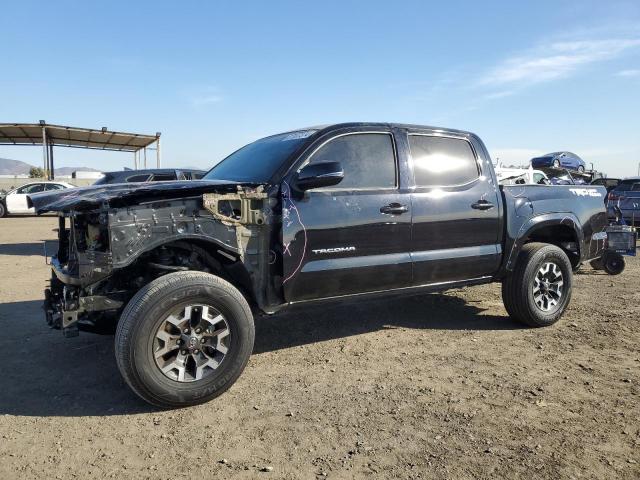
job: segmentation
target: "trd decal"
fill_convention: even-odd
[[[356,250],[355,246],[348,246],[346,247],[339,247],[320,249],[314,249],[311,251],[315,254],[327,254],[334,253],[351,252]]]

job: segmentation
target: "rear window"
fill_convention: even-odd
[[[135,175],[127,178],[126,181],[135,183],[140,182],[146,182],[149,178],[149,174],[142,174],[140,175]]]
[[[175,180],[176,176],[173,174],[154,174],[152,179],[150,180],[153,181],[168,181]]]
[[[409,141],[413,163],[414,175],[416,186],[423,187],[464,185],[478,178],[479,172],[475,155],[468,141],[462,139],[422,135],[409,135]]]
[[[617,191],[636,191],[640,190],[640,181],[636,180],[624,180],[619,183],[619,185],[614,189]]]

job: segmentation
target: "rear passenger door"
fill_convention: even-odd
[[[329,161],[340,162],[344,171],[344,179],[336,186],[309,190],[301,194],[290,183],[295,175],[282,185],[282,206],[283,282],[286,301],[298,301],[404,287],[411,284],[411,260],[409,254],[411,228],[410,195],[407,189],[401,190],[397,151],[391,131],[385,128],[351,130],[345,133],[331,133],[319,140],[304,154],[296,171],[309,163]]]
[[[408,132],[407,140],[414,181],[411,203],[412,213],[412,244],[411,255],[414,267],[413,282],[418,285],[474,279],[493,275],[498,267],[501,255],[501,200],[490,170],[489,161],[481,144],[471,136],[451,134]]]

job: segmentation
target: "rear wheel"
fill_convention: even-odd
[[[6,207],[5,207],[4,203],[0,202],[0,218],[5,217],[7,213]]]
[[[254,328],[253,317],[247,301],[235,287],[223,279],[207,273],[190,271],[173,273],[160,277],[141,289],[131,300],[122,314],[116,334],[115,345],[117,365],[125,380],[135,393],[151,404],[162,407],[182,407],[203,403],[220,395],[234,383],[245,368],[253,348]]]
[[[561,165],[559,160],[557,159],[556,158],[553,162],[553,167],[556,168],[560,168]]]
[[[539,327],[551,325],[558,321],[568,306],[571,297],[572,277],[572,266],[566,254],[558,246],[541,243],[531,243],[524,246],[519,255],[515,269],[508,277],[503,280],[502,289],[503,302],[507,311],[512,318],[533,327]]]
[[[613,251],[609,251],[604,254],[602,261],[605,272],[610,275],[617,275],[623,272],[625,268],[626,264],[625,260],[623,256]]]
[[[583,165],[579,165],[577,169],[578,172],[580,173],[584,173],[585,171],[585,167]]]

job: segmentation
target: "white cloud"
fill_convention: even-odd
[[[561,41],[556,41],[543,44],[527,53],[507,59],[487,72],[480,80],[480,85],[486,87],[502,88],[509,92],[514,89],[521,88],[570,76],[579,69],[590,64],[615,58],[624,52],[634,48],[640,47],[640,37],[632,38],[619,38]],[[494,96],[506,96],[506,92],[497,92]]]
[[[190,105],[195,108],[199,108],[223,102],[224,98],[216,87],[210,86],[193,88],[189,91],[183,92]]]
[[[219,95],[209,95],[197,96],[191,97],[190,101],[193,106],[198,107],[218,103],[222,101],[223,97]]]
[[[628,69],[626,70],[622,70],[616,73],[616,76],[623,77],[640,77],[640,69]]]

